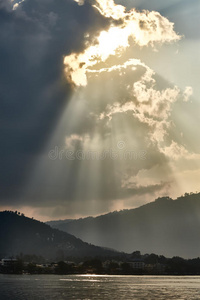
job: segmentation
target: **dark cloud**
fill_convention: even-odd
[[[169,156],[176,150],[186,154],[179,146],[181,142],[180,132],[176,132],[172,127],[171,110],[181,92],[139,60],[127,61],[137,53],[141,56],[142,50],[130,41],[132,47],[122,55],[110,56],[105,63],[99,62],[97,69],[87,73],[88,86],[73,91],[64,71],[64,57],[74,53],[80,54],[90,45],[94,45],[98,32],[109,27],[111,20],[102,16],[92,5],[92,1],[87,1],[82,6],[71,0],[24,0],[16,10],[12,10],[11,1],[0,1],[0,62],[1,140],[0,158],[2,167],[0,194],[2,206],[8,205],[30,207],[52,217],[67,214],[94,214],[114,209],[122,202],[125,207],[132,197],[136,202],[147,195],[162,195],[166,193],[173,178]],[[94,155],[103,155],[103,159],[87,158],[89,151]],[[68,150],[73,151],[73,160],[66,156]],[[148,48],[150,59],[152,54],[152,49]],[[81,61],[78,68],[85,68]],[[139,24],[145,29],[145,23]]]
[[[1,109],[0,113],[1,123],[1,151],[0,156],[2,168],[0,177],[1,185],[0,191],[2,199],[11,198],[16,198],[22,187],[29,171],[34,164],[36,157],[41,151],[67,102],[70,92],[70,88],[63,73],[63,57],[73,51],[78,52],[84,50],[84,34],[88,32],[92,40],[94,33],[108,25],[108,21],[103,17],[89,4],[81,6],[71,0],[65,1],[25,0],[16,10],[12,10],[10,1],[0,1],[0,93]]]

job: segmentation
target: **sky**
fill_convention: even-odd
[[[0,210],[19,210],[26,215],[44,221],[57,219],[76,218],[90,215],[94,216],[112,211],[137,207],[163,196],[177,197],[187,192],[199,192],[200,164],[200,135],[199,131],[200,119],[200,87],[199,83],[200,71],[200,18],[200,0],[170,0],[166,1],[154,0],[71,0],[24,0],[20,1],[0,0],[0,132],[1,136],[0,159],[1,164],[0,183]]]

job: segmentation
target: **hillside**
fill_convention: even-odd
[[[47,224],[28,218],[23,215],[9,211],[0,212],[0,258],[18,255],[21,253],[25,254],[38,255],[42,256],[45,258],[56,260],[65,259],[69,257],[104,256],[109,256],[120,255],[117,252],[90,245],[75,237],[70,234],[61,231],[57,229],[53,229]]]
[[[139,250],[143,253],[158,253],[167,256],[181,256],[187,258],[200,256],[200,241],[199,237],[200,229],[200,194],[187,194],[175,200],[170,199],[169,197],[159,198],[153,202],[142,206],[138,208],[111,213],[93,218],[91,217],[71,221],[66,223],[54,222],[53,226],[76,236],[88,242],[101,246],[111,247],[120,251],[131,252],[135,250]]]

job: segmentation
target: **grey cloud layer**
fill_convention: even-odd
[[[95,39],[100,31],[117,21],[105,17],[87,1],[82,6],[70,0],[65,1],[25,0],[14,12],[10,3],[4,0],[0,6],[0,77],[1,125],[2,146],[0,156],[4,170],[0,176],[2,185],[0,192],[2,205],[19,205],[39,208],[41,214],[60,216],[67,214],[94,214],[114,209],[118,202],[123,204],[134,196],[149,195],[153,198],[158,195],[167,194],[174,178],[172,160],[177,161],[177,154],[193,159],[191,154],[185,149],[179,131],[175,132],[171,116],[174,104],[186,100],[191,92],[189,87],[183,92],[156,74],[139,60],[126,65],[127,57],[134,54],[136,46],[132,43],[129,53],[117,58],[110,57],[100,69],[87,71],[87,87],[72,92],[72,87],[68,84],[63,64],[64,56],[70,56],[73,52],[75,58],[91,45],[97,45]],[[108,152],[104,159],[85,159],[79,156],[71,160],[64,155],[70,150],[75,154],[80,150],[82,155],[89,152],[98,153]],[[129,155],[133,151],[137,157],[121,159],[120,155],[124,153]],[[48,153],[55,155],[55,146],[60,151],[56,159]],[[165,30],[166,37],[169,41],[170,34]],[[151,18],[157,18],[158,14],[152,13]],[[173,33],[173,26],[169,25],[170,33]],[[172,40],[178,38],[174,32]],[[164,20],[169,24],[166,20],[161,18],[159,24]],[[146,153],[142,158],[138,155]],[[83,65],[77,64],[80,69]]]
[[[84,42],[84,36],[85,32],[89,32],[91,37],[99,30],[107,27],[108,21],[97,12],[91,5],[87,4],[80,6],[76,3],[72,1],[62,1],[28,0],[19,5],[18,10],[13,10],[9,0],[5,0],[0,2],[0,93],[1,109],[0,113],[1,121],[1,156],[2,169],[1,176],[1,199],[11,198],[15,199],[23,186],[28,173],[35,161],[36,157],[41,150],[43,146],[55,125],[62,111],[66,104],[70,92],[70,88],[64,76],[63,69],[63,56],[69,54],[73,51],[79,52],[85,47]]]

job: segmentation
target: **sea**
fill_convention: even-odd
[[[131,299],[138,300],[155,300],[167,300],[171,299],[182,300],[194,300],[200,299],[200,276],[146,276],[94,275],[89,274],[79,275],[8,275],[0,274],[0,300],[48,300],[55,299],[57,300],[72,299],[80,300],[78,299],[90,300],[95,299],[99,300],[104,299],[118,300],[122,299],[127,300]]]

